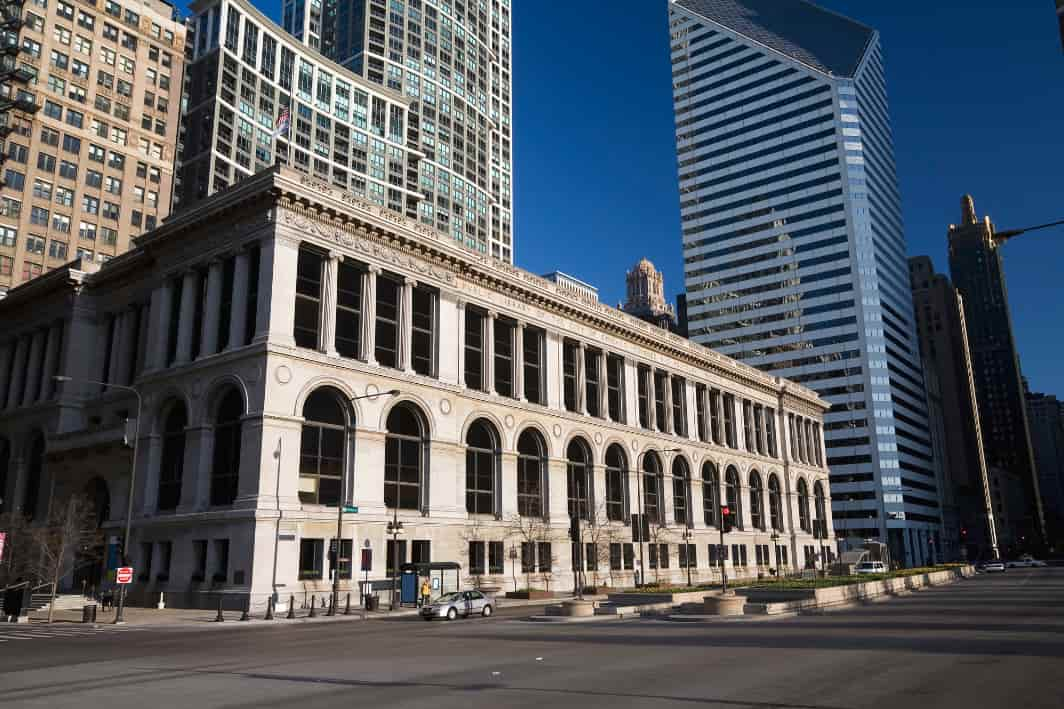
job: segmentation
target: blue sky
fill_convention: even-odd
[[[514,0],[514,84],[515,238],[517,264],[537,273],[560,269],[600,287],[602,300],[615,305],[624,296],[624,271],[645,255],[665,271],[669,296],[682,290],[682,268],[665,0],[590,0],[564,3],[539,0]],[[930,254],[940,272],[948,272],[945,235],[948,223],[959,221],[960,195],[972,192],[980,214],[989,214],[1004,229],[1063,219],[1064,115],[1064,59],[1052,0],[897,0],[885,4],[854,0],[822,0],[821,4],[879,29],[884,46],[907,239],[911,254]],[[1021,237],[1005,247],[1006,272],[1023,369],[1035,389],[1064,395],[1064,368],[1059,365],[1064,306],[1059,285],[1064,253],[1064,228]],[[279,0],[264,0],[263,10],[278,19]]]

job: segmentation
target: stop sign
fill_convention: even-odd
[[[131,567],[121,567],[116,569],[116,582],[119,584],[124,585],[132,583],[134,573],[134,569]]]

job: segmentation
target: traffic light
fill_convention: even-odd
[[[723,506],[721,510],[722,522],[722,530],[725,534],[731,532],[733,528],[733,513],[727,506]]]
[[[967,537],[967,533],[968,533],[966,528],[961,528],[961,531],[960,529],[962,539]]]

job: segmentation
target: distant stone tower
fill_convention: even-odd
[[[626,274],[627,298],[621,309],[625,312],[650,323],[674,332],[676,328],[675,308],[665,299],[663,274],[659,272],[649,260],[643,258]]]

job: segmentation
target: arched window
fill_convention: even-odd
[[[690,469],[686,460],[678,455],[673,461],[672,467],[673,485],[673,498],[674,520],[676,524],[683,525],[694,524],[689,514],[690,510]]]
[[[0,438],[0,513],[7,512],[6,496],[10,465],[10,445],[7,439]]]
[[[477,419],[470,427],[466,436],[466,509],[469,514],[489,515],[495,512],[495,504],[496,474],[500,452],[499,438],[494,426],[485,419]]]
[[[613,444],[606,450],[605,462],[606,516],[608,521],[624,521],[627,515],[626,508],[628,469],[627,457],[622,447],[618,444]]]
[[[810,516],[808,487],[804,479],[799,479],[797,486],[799,519],[800,529],[808,533],[812,531],[810,523]]]
[[[590,500],[592,459],[589,445],[582,438],[576,438],[569,445],[567,451],[567,474],[568,510],[570,518],[577,517],[590,521]]]
[[[749,494],[751,510],[751,518],[752,526],[756,529],[765,530],[763,491],[763,487],[760,475],[755,471],[750,473],[749,484]]]
[[[772,529],[776,531],[783,531],[783,525],[782,502],[780,486],[778,477],[773,473],[769,478],[769,504],[770,524]]]
[[[541,435],[534,429],[526,429],[518,439],[518,462],[517,496],[518,514],[527,517],[542,517],[544,508],[544,479],[547,467],[546,460],[546,445]]]
[[[719,496],[719,476],[716,466],[711,462],[706,461],[702,468],[703,492],[703,503],[704,523],[708,526],[719,527],[719,515],[720,511]]]
[[[299,495],[301,503],[334,506],[339,505],[342,497],[348,430],[348,417],[345,399],[341,393],[331,388],[321,388],[313,392],[307,399],[303,408],[304,423],[302,429],[300,467]]]
[[[413,510],[421,509],[422,494],[428,437],[427,423],[424,416],[416,406],[408,402],[402,402],[394,407],[389,414],[386,423],[387,430],[384,493],[386,507]]]
[[[655,452],[651,451],[644,456],[643,469],[643,499],[644,515],[650,520],[658,524],[663,522],[662,517],[663,513],[661,502],[663,467],[660,459]]]
[[[826,498],[822,483],[818,481],[814,486],[815,517],[814,526],[814,536],[821,539],[827,539],[826,518]]]
[[[231,505],[236,498],[238,486],[238,474],[241,454],[242,418],[244,412],[243,399],[237,390],[231,389],[222,399],[218,406],[214,426],[214,445],[212,459],[210,500],[211,506],[222,506]]]
[[[45,440],[43,434],[37,433],[30,444],[25,487],[23,496],[22,513],[30,519],[35,518],[40,495],[41,478],[43,471],[45,448]]]
[[[185,452],[187,417],[186,409],[181,402],[174,402],[164,418],[162,437],[162,452],[159,476],[157,505],[159,510],[175,510],[180,502]]]
[[[739,478],[737,470],[733,467],[729,467],[726,472],[725,481],[725,488],[726,502],[735,529],[742,530],[744,526],[743,517],[741,510],[741,500]]]

